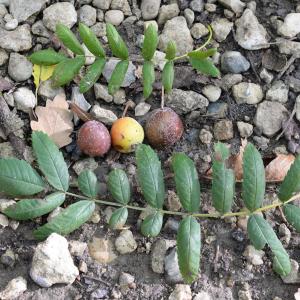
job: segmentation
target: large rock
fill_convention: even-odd
[[[58,24],[62,24],[68,27],[69,28],[73,27],[77,21],[77,13],[74,7],[74,5],[68,2],[60,2],[51,5],[43,11],[43,22],[45,26],[49,29],[53,31],[55,31],[56,25]]]
[[[173,89],[169,95],[168,96],[166,100],[167,105],[173,109],[178,113],[181,114],[185,114],[193,111],[199,109],[206,109],[209,103],[208,99],[206,98],[202,95],[193,91],[185,91],[178,89]]]
[[[246,9],[241,17],[235,22],[236,28],[237,26],[235,38],[239,45],[243,48],[247,50],[256,50],[270,47],[269,46],[267,36],[267,32],[265,28],[259,23],[257,18],[254,14],[251,9]]]
[[[263,97],[263,92],[261,87],[257,84],[246,82],[241,82],[241,83],[234,85],[232,90],[235,101],[239,104],[244,104],[242,103],[251,104],[256,104],[262,101]]]
[[[24,56],[17,53],[11,53],[10,56],[8,67],[8,73],[11,78],[17,82],[26,80],[30,78],[32,74],[32,63]]]
[[[258,106],[256,114],[254,120],[255,125],[260,129],[262,133],[268,137],[271,137],[280,130],[282,126],[282,122],[286,120],[288,117],[288,112],[284,106],[278,102],[265,101],[258,105]]]
[[[34,282],[43,287],[49,287],[57,283],[61,283],[72,284],[75,280],[79,273],[78,269],[74,264],[72,258],[68,249],[68,244],[67,240],[63,237],[53,232],[47,239],[45,242],[39,243],[35,250],[33,257],[32,265],[30,271],[30,275]]]
[[[27,23],[16,28],[15,30],[11,31],[7,31],[3,29],[0,26],[0,42],[1,48],[12,51],[17,52],[25,51],[30,49],[32,46],[32,39],[30,31],[30,27]]]
[[[193,38],[192,38],[185,18],[181,16],[178,16],[166,22],[163,30],[161,36],[160,34],[159,42],[159,46],[158,44],[159,49],[164,51],[166,49],[168,42],[173,40],[176,43],[177,47],[177,55],[181,55],[185,54],[185,53],[193,50]]]
[[[300,13],[290,13],[285,17],[284,21],[278,28],[278,33],[282,35],[283,36],[290,38],[295,37],[299,32],[300,34]]]
[[[32,15],[39,12],[42,8],[48,1],[49,0],[25,0],[27,1],[21,0],[10,0],[10,3],[9,8],[10,12],[13,16],[16,19],[20,22],[22,22],[26,20]]]
[[[142,16],[144,20],[151,20],[156,18],[157,17],[160,6],[161,0],[142,0],[141,7]]]

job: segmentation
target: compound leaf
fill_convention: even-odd
[[[143,93],[146,100],[151,94],[153,89],[153,87],[152,86],[155,81],[155,75],[154,66],[152,62],[150,61],[145,61],[143,67],[142,73],[143,77]]]
[[[122,207],[115,210],[110,218],[109,222],[109,226],[113,229],[122,229],[126,222],[128,217],[128,211],[126,207]]]
[[[98,194],[98,184],[96,175],[90,170],[85,170],[81,172],[78,178],[78,185],[81,192],[86,196],[92,198],[96,198]]]
[[[189,52],[188,55],[189,57],[197,59],[204,59],[208,57],[213,56],[217,51],[217,49],[215,48],[210,48],[212,49],[204,50],[197,50]]]
[[[147,237],[156,237],[160,232],[162,227],[163,219],[163,215],[162,213],[157,211],[157,212],[146,217],[144,221],[142,222],[141,229],[142,234]]]
[[[40,65],[48,66],[57,64],[66,59],[66,56],[53,50],[52,48],[47,48],[49,49],[40,50],[35,52],[29,56],[29,59],[33,64]]]
[[[119,62],[118,62],[112,74],[108,84],[108,90],[110,95],[114,95],[117,90],[119,90],[119,89],[123,82],[129,65],[129,61],[127,60],[123,60]]]
[[[152,59],[158,44],[158,36],[157,31],[154,25],[152,24],[150,24],[145,31],[144,38],[144,40],[142,50],[142,55],[145,60],[149,60],[150,61]]]
[[[165,92],[168,93],[172,90],[174,78],[174,65],[173,61],[167,61],[163,69],[162,76],[162,82]]]
[[[294,227],[298,233],[299,231],[300,233],[300,208],[297,206],[292,204],[288,204],[283,207],[284,213],[284,214],[290,225]]]
[[[202,73],[206,75],[209,75],[213,77],[218,77],[220,74],[220,72],[213,62],[210,58],[198,59],[199,58],[190,57],[189,60],[193,68],[194,68]]]

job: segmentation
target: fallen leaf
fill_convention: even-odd
[[[33,67],[33,72],[32,74],[34,78],[34,83],[36,87],[36,90],[38,90],[39,86],[41,81],[45,81],[49,79],[52,75],[56,66],[56,65],[47,66],[43,66],[34,64]]]
[[[31,121],[31,127],[33,131],[42,131],[47,134],[54,141],[56,145],[60,148],[69,144],[73,141],[69,136],[73,130],[72,113],[69,109],[68,101],[67,103],[64,95],[57,95],[52,101],[48,99],[46,103],[46,107],[37,106],[34,113],[38,116],[38,121]]]

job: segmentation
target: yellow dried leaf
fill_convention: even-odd
[[[49,79],[52,75],[56,66],[57,65],[47,66],[43,66],[34,64],[33,67],[33,72],[32,74],[34,78],[34,83],[36,87],[37,90],[39,86],[41,81],[45,81]]]

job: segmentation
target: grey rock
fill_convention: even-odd
[[[11,53],[10,56],[8,67],[8,73],[10,77],[14,80],[18,82],[26,80],[30,78],[32,74],[32,70],[33,66],[31,62],[24,56],[17,53]]]
[[[122,230],[119,236],[116,238],[115,243],[116,250],[121,254],[132,253],[137,248],[137,244],[135,240],[131,231],[126,229],[127,230]]]
[[[283,23],[280,25],[277,31],[278,31],[278,33],[285,37],[291,38],[296,36],[296,35],[300,33],[300,13],[289,13],[285,18]]]
[[[300,42],[293,41],[284,39],[280,39],[279,41],[280,43],[278,44],[279,52],[283,54],[292,55],[293,55],[297,58],[300,58]]]
[[[178,258],[176,248],[173,248],[168,255],[165,256],[165,261],[164,259],[165,267],[165,274],[166,280],[170,283],[178,283],[183,282],[183,279],[179,269],[178,262]]]
[[[160,6],[161,0],[142,0],[141,4],[141,8],[142,16],[144,20],[151,20],[156,18],[158,14]]]
[[[159,42],[159,46],[158,44],[159,49],[163,51],[166,49],[168,42],[172,40],[176,43],[177,47],[177,55],[181,55],[193,50],[193,40],[191,36],[190,32],[187,26],[187,23],[185,18],[181,16],[178,16],[166,22],[163,30],[161,36],[160,34]]]
[[[246,5],[242,2],[239,0],[218,0],[219,3],[225,7],[232,10],[236,15],[241,15]]]
[[[79,257],[83,256],[84,253],[87,248],[87,243],[76,240],[71,240],[69,243],[69,250],[71,254]]]
[[[262,101],[263,97],[263,92],[261,87],[257,84],[246,82],[241,82],[241,83],[234,85],[232,90],[235,101],[239,104],[245,103],[250,104],[256,104]]]
[[[48,99],[53,99],[56,95],[61,94],[65,95],[64,89],[61,87],[56,87],[58,88],[53,87],[53,83],[51,79],[49,79],[45,81],[42,81],[39,87],[38,91],[38,95],[39,95]]]
[[[98,121],[102,122],[107,125],[111,125],[118,119],[116,115],[110,110],[105,109],[96,104],[96,105],[93,106],[90,112]]]
[[[1,1],[2,1],[4,0],[0,0],[0,14],[0,18],[3,18],[8,12],[4,4],[1,3]]]
[[[204,291],[199,292],[201,293],[197,293],[193,299],[194,300],[213,300],[209,293],[208,293]]]
[[[118,92],[117,90],[113,97],[113,100],[115,104],[124,104],[126,101],[126,94],[124,90],[123,89],[119,89]]]
[[[166,100],[166,104],[173,109],[179,114],[185,114],[193,111],[199,109],[205,109],[208,105],[208,100],[204,96],[193,91],[185,91],[178,89],[173,89],[169,95]]]
[[[207,98],[210,102],[215,102],[220,98],[221,94],[221,88],[217,86],[211,85],[206,85],[202,90],[203,93]]]
[[[111,5],[111,9],[116,10],[121,10],[123,12],[125,16],[131,16],[132,14],[130,6],[127,0],[112,0]]]
[[[5,216],[7,215],[1,214],[0,215],[0,228],[3,228],[8,226],[9,225],[9,221],[7,217]],[[5,144],[7,143],[1,143],[0,145]],[[1,148],[1,154],[3,153]],[[1,155],[3,157],[7,157],[2,155]]]
[[[218,42],[221,42],[225,40],[231,31],[233,26],[233,23],[229,21],[225,18],[219,18],[217,19],[211,23],[211,26],[213,30],[214,34],[215,37]]]
[[[8,21],[5,25],[5,29],[11,31],[11,30],[15,30],[17,28],[18,24],[18,20],[16,19],[12,19]]]
[[[243,78],[241,74],[227,74],[223,76],[221,84],[222,84],[222,89],[225,89],[223,90],[228,91],[233,86],[241,82]]]
[[[262,133],[268,137],[271,137],[281,129],[282,125],[282,123],[286,120],[288,116],[288,112],[284,106],[278,102],[264,101],[258,105],[257,111],[254,120],[255,125],[260,129]]]
[[[85,5],[81,7],[78,12],[78,17],[79,21],[83,23],[87,26],[89,27],[95,24],[96,22],[97,12],[95,8],[89,5]]]
[[[265,150],[268,148],[269,141],[271,141],[267,138],[262,136],[254,136],[253,139],[255,142],[258,148],[264,151]]]
[[[221,69],[226,72],[229,73],[234,73],[238,74],[246,71],[250,68],[250,64],[249,62],[240,52],[236,51],[227,51],[222,55],[221,60]]]
[[[136,104],[135,111],[135,116],[142,116],[149,112],[149,111],[151,107],[152,106],[148,103],[144,102],[140,102],[137,106]]]
[[[205,9],[207,12],[211,12],[211,13],[216,11],[217,7],[216,4],[212,3],[206,3],[205,5]]]
[[[95,34],[98,37],[104,37],[106,34],[106,24],[103,22],[98,22],[90,28]]]
[[[168,299],[169,300],[192,300],[192,294],[190,286],[185,284],[176,284],[175,288],[170,295]]]
[[[212,133],[208,130],[203,128],[203,129],[200,130],[199,137],[200,141],[204,144],[205,144],[209,145],[211,142],[213,138],[213,137]]]
[[[292,76],[289,76],[287,79],[287,84],[288,84],[290,89],[296,93],[300,93],[300,79],[297,78]],[[1,64],[1,58],[0,60],[0,66]],[[1,56],[1,51],[0,53],[0,58]]]
[[[4,300],[19,299],[22,295],[27,289],[27,282],[24,278],[19,276],[19,277],[12,279],[7,285],[1,293],[0,291],[0,299]]]
[[[270,73],[267,69],[263,68],[259,74],[260,78],[265,82],[267,83],[271,83],[274,77],[272,73]]]
[[[16,255],[14,253],[11,249],[8,249],[1,255],[0,260],[2,264],[8,267],[13,267],[15,263],[16,259]]]
[[[36,100],[35,96],[31,90],[25,87],[20,87],[13,93],[15,104],[17,108],[17,109],[21,110],[25,112],[29,112],[32,108],[34,108],[36,104]]]
[[[68,2],[61,2],[53,4],[52,5],[46,8],[43,12],[43,22],[46,27],[50,30],[54,32],[57,24],[62,24],[68,27],[68,28],[72,28],[75,24],[77,21],[77,13],[74,7],[74,5]]]
[[[74,103],[79,106],[82,110],[87,112],[91,107],[90,103],[86,100],[83,94],[79,92],[79,87],[75,86],[72,87],[71,102]],[[74,123],[77,124],[78,124],[79,120],[78,116],[74,113]],[[61,93],[56,93],[59,94]]]
[[[184,11],[184,16],[186,19],[188,26],[189,27],[191,27],[194,21],[195,17],[194,13],[191,9],[187,8]]]
[[[291,232],[289,228],[288,228],[286,224],[282,223],[281,225],[280,223],[279,229],[279,233],[281,237],[280,240],[285,244],[283,245],[288,245],[290,243],[291,237]]]
[[[204,7],[204,3],[203,0],[192,0],[190,3],[190,7],[193,11],[198,12],[202,12]]]
[[[110,23],[116,26],[118,26],[123,22],[124,18],[124,13],[120,10],[110,10],[105,13],[105,21],[108,23]]]
[[[266,95],[266,99],[272,101],[277,101],[281,103],[286,103],[288,100],[288,88],[283,81],[279,80],[280,81],[275,81],[267,92]]]
[[[109,103],[113,101],[113,96],[112,96],[108,93],[108,89],[107,86],[105,86],[99,83],[96,83],[94,86],[94,90],[96,99],[100,99],[104,100],[104,101]]]
[[[30,27],[27,23],[16,28],[15,30],[11,31],[7,31],[5,30],[0,28],[0,44],[3,49],[12,51],[17,52],[25,51],[30,49],[32,46],[32,39],[30,31]]]
[[[204,25],[201,23],[195,23],[191,29],[190,31],[192,36],[194,37],[192,38],[198,39],[202,37],[207,35],[209,32],[205,25]]]
[[[93,6],[103,10],[105,10],[109,9],[109,8],[111,4],[111,0],[93,0]]]
[[[221,120],[217,122],[216,122],[214,126],[214,135],[216,139],[222,141],[232,139],[234,135],[233,129],[233,125],[232,121],[228,120]]]
[[[9,56],[8,55],[4,49],[0,49],[0,66],[4,65],[8,60]]]
[[[175,219],[170,217],[171,218],[168,218],[164,226],[164,231],[173,233],[177,233],[178,232],[179,224],[178,220]]]
[[[292,259],[291,260],[291,273],[286,276],[281,276],[282,279],[284,283],[289,284],[291,284],[300,283],[299,265],[298,262]]]
[[[166,21],[171,19],[177,16],[178,16],[179,12],[179,8],[177,4],[178,3],[171,3],[173,4],[165,5],[161,6],[160,10],[159,11],[158,21],[158,25],[162,25],[165,24]]]
[[[263,259],[262,259],[265,253],[264,251],[260,250],[256,250],[252,245],[248,245],[245,250],[243,254],[245,256],[249,263],[250,263],[253,265],[262,265],[263,263]]]
[[[50,34],[47,28],[46,28],[41,20],[38,21],[32,25],[31,30],[34,35],[36,35],[48,38],[50,37]]]
[[[237,122],[238,131],[239,131],[241,137],[246,138],[247,138],[252,135],[253,131],[253,126],[251,124],[239,121],[240,122]]]

